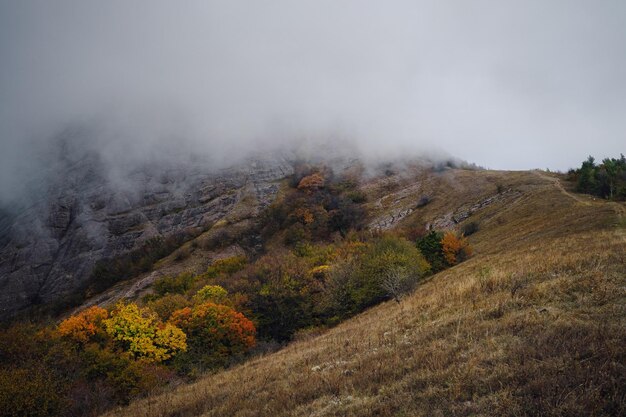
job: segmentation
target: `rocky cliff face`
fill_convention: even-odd
[[[73,292],[88,280],[97,261],[121,255],[134,249],[150,238],[205,228],[223,218],[245,197],[254,210],[258,210],[270,203],[278,190],[278,181],[292,172],[292,166],[284,156],[274,156],[245,161],[227,169],[214,169],[208,162],[199,160],[175,164],[146,164],[114,177],[97,154],[86,153],[78,157],[64,158],[34,190],[27,203],[0,208],[0,318],[7,317],[33,304],[56,301]]]

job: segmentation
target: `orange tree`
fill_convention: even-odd
[[[187,307],[174,312],[169,320],[171,324],[180,328],[187,334],[189,347],[188,351],[180,357],[179,365],[197,367],[203,369],[226,363],[229,357],[240,355],[246,352],[256,344],[255,336],[256,332],[254,324],[241,313],[227,306],[208,302],[191,307]]]
[[[308,192],[318,189],[323,188],[325,184],[325,179],[320,173],[314,173],[301,179],[297,187],[299,190],[310,191]]]
[[[98,333],[103,334],[103,326],[102,321],[109,317],[107,310],[97,306],[93,306],[77,314],[66,319],[59,324],[58,331],[60,335],[80,344],[83,345],[88,342]]]
[[[472,255],[472,249],[467,240],[464,236],[457,237],[453,232],[446,232],[443,236],[441,242],[442,250],[447,264],[451,266],[463,261]]]

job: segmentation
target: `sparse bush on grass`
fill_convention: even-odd
[[[432,199],[430,196],[422,196],[418,201],[416,206],[417,208],[421,208],[431,203]]]
[[[461,232],[463,236],[469,236],[475,233],[480,230],[478,222],[472,221],[465,224],[461,227]]]
[[[391,271],[398,269],[404,270],[407,276],[417,280],[426,275],[430,270],[430,265],[417,248],[407,240],[391,236],[384,236],[371,243],[370,247],[366,249],[362,257],[357,258],[358,263],[351,284],[353,289],[352,300],[357,311],[375,304],[385,299],[388,295],[382,285],[384,277]]]
[[[381,283],[382,289],[386,291],[387,295],[400,304],[401,299],[414,288],[418,281],[419,276],[410,275],[405,268],[397,267],[387,271],[384,276]]]

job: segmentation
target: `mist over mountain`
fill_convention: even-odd
[[[626,139],[626,2],[622,0],[308,0],[184,0],[0,0],[0,416],[319,416],[626,416]]]
[[[63,0],[54,2],[37,1],[0,2],[0,141],[0,199],[14,200],[30,179],[44,177],[55,138],[69,126],[84,126],[88,133],[77,139],[122,167],[154,158],[161,160],[174,154],[204,154],[222,166],[254,151],[280,148],[293,144],[342,141],[351,143],[365,155],[390,156],[443,151],[487,167],[513,169],[544,167],[566,170],[587,154],[616,155],[624,139],[626,104],[626,35],[623,29],[626,7],[622,1],[486,2],[391,1],[384,4],[368,1],[266,2],[259,4],[248,2],[189,1],[182,5],[167,1],[141,2],[135,1],[81,2]]]

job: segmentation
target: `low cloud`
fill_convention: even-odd
[[[77,125],[85,135],[73,140],[124,163],[185,152],[207,155],[224,163],[238,156],[261,149],[338,140],[353,144],[363,155],[403,155],[443,151],[487,167],[505,169],[553,168],[566,170],[591,153],[601,158],[622,152],[626,127],[626,3],[620,0],[582,1],[387,1],[184,1],[55,1],[0,1],[0,141],[0,197],[6,199],[16,194],[29,174],[42,171],[53,140]]]

